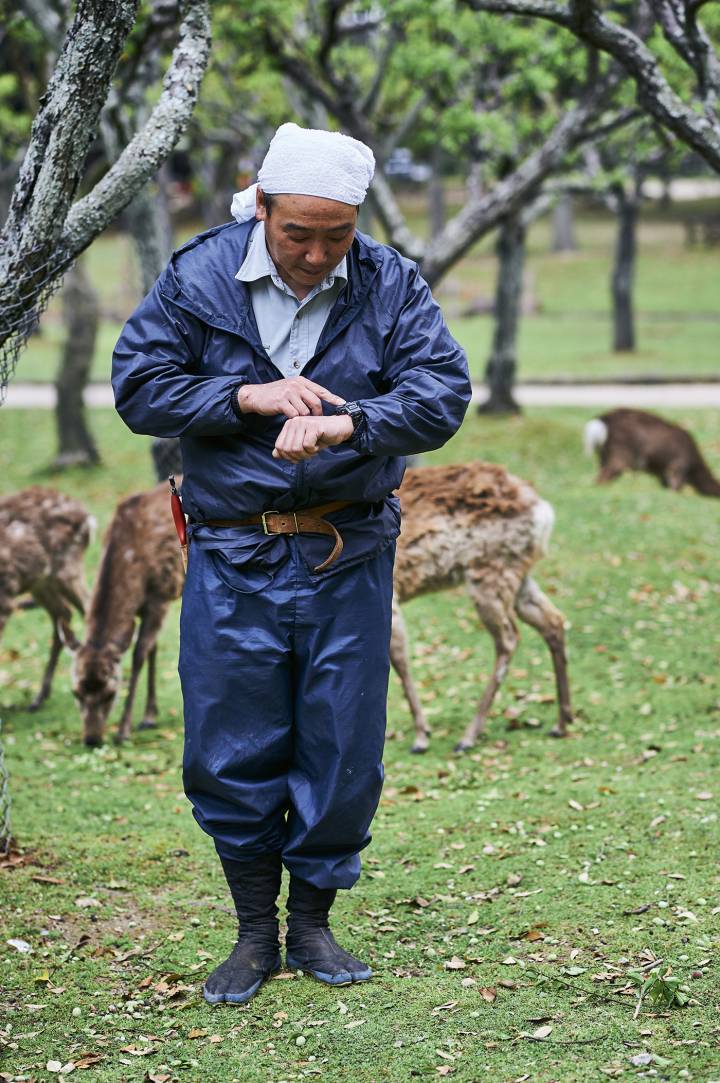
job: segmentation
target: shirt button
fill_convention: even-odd
[[[295,360],[292,362],[293,368],[295,368],[296,369],[300,367],[300,363],[299,360]]]

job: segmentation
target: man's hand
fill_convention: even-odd
[[[352,436],[354,429],[352,419],[346,414],[326,417],[298,417],[288,420],[284,425],[276,441],[273,457],[293,462],[300,462],[311,458],[324,448],[342,443]]]
[[[242,413],[253,413],[268,416],[283,414],[289,418],[311,415],[322,416],[322,400],[336,406],[341,405],[346,401],[320,385],[300,376],[264,384],[242,385],[237,394],[237,402]]]

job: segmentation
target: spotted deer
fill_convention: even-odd
[[[559,704],[559,721],[552,733],[561,737],[572,719],[564,645],[564,618],[528,574],[545,550],[553,524],[553,510],[530,486],[493,464],[472,463],[408,470],[400,491],[404,519],[396,558],[391,661],[402,682],[417,727],[414,751],[426,751],[430,731],[410,673],[405,626],[398,604],[420,595],[466,583],[480,618],[494,640],[496,655],[494,672],[473,720],[457,747],[460,751],[471,747],[481,730],[518,641],[516,616],[536,628],[548,644],[554,664]],[[156,716],[154,655],[157,635],[171,601],[182,592],[182,574],[177,540],[169,511],[166,485],[123,501],[109,526],[98,579],[88,613],[86,641],[75,658],[74,690],[84,720],[86,744],[99,743],[120,684],[120,659],[131,643],[135,618],[140,617],[128,693],[118,732],[120,741],[129,736],[132,702],[142,663],[148,658],[148,704],[143,725],[153,724]]]
[[[82,504],[67,495],[48,488],[34,486],[0,498],[0,636],[20,594],[28,593],[49,614],[52,624],[52,637],[49,655],[39,690],[28,706],[29,711],[38,709],[50,695],[54,675],[63,645],[71,647],[79,645],[71,626],[73,609],[83,614],[87,600],[87,590],[84,568],[84,556],[91,539],[94,521]]]
[[[150,490],[132,495],[118,505],[105,535],[98,575],[88,609],[84,642],[75,653],[73,664],[73,690],[83,721],[85,744],[92,746],[102,743],[106,722],[120,689],[122,657],[134,642],[130,678],[117,734],[120,742],[130,737],[133,705],[138,681],[143,665],[147,661],[147,700],[140,728],[156,725],[157,716],[156,684],[155,679],[157,638],[169,606],[182,593],[183,577],[177,539],[169,510],[167,483]]]

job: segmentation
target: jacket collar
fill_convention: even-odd
[[[245,260],[255,220],[243,224],[229,223],[200,234],[174,253],[160,289],[163,295],[207,324],[245,339],[257,350],[264,354],[253,313],[250,293],[247,284],[235,278],[238,266]],[[348,282],[337,298],[318,343],[318,352],[326,347],[348,324],[362,305],[383,262],[382,247],[358,232],[347,256]]]

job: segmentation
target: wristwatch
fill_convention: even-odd
[[[351,418],[354,432],[358,429],[364,419],[364,415],[362,410],[358,403],[354,401],[349,401],[340,406],[336,410],[336,414],[341,415],[347,415]]]

